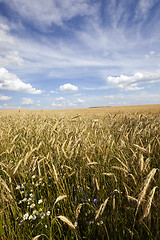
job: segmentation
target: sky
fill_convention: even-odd
[[[160,104],[160,0],[29,0],[25,1],[21,0],[0,0],[0,109],[56,109],[81,108],[107,106],[141,105],[146,104]]]

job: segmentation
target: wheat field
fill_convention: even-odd
[[[160,105],[97,108],[66,110],[43,110],[39,111],[29,110],[6,110],[0,111],[0,239],[4,240],[55,239],[102,239],[106,240],[129,239],[160,239],[160,119]]]

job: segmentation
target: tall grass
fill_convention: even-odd
[[[18,240],[29,239],[142,239],[160,239],[160,194],[159,190],[160,182],[160,117],[158,113],[145,115],[136,113],[128,114],[105,114],[92,117],[77,115],[73,117],[60,117],[60,115],[20,114],[15,115],[1,116],[0,121],[0,235],[1,240],[9,239]]]

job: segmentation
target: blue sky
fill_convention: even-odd
[[[0,109],[20,108],[31,109],[53,109],[76,108],[99,106],[116,106],[146,104],[160,104],[160,33],[159,29],[160,23],[160,0],[62,0],[0,0]]]

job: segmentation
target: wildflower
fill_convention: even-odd
[[[24,213],[23,220],[27,220],[29,215],[27,212],[25,215]]]
[[[16,188],[18,190],[21,188],[20,185],[17,185]]]
[[[28,219],[31,220],[32,220],[33,216],[31,214]]]
[[[40,214],[39,213],[36,209],[36,215]]]
[[[95,204],[96,203],[99,201],[96,199],[93,200]]]
[[[27,200],[27,198],[25,198],[21,201],[26,202]]]
[[[24,194],[24,191],[20,191],[21,194]]]
[[[97,225],[100,225],[99,221],[98,223],[97,221]]]
[[[35,185],[37,187],[39,184],[37,181]]]
[[[33,175],[32,178],[33,179],[37,176]]]
[[[42,220],[45,216],[45,213],[43,211],[40,215],[40,216]]]
[[[49,216],[50,215],[50,211],[47,211],[46,215]]]
[[[32,180],[32,185],[34,185],[34,182]]]
[[[73,225],[76,227],[77,227],[78,223],[76,221]]]
[[[101,219],[100,224],[103,224],[103,221]]]
[[[30,206],[30,208],[34,208],[35,206],[35,204],[33,202]]]
[[[32,215],[32,220],[35,220],[36,219],[36,215]]]
[[[42,208],[40,208],[39,211],[40,213],[42,210]]]
[[[46,226],[45,224],[45,228],[48,228],[47,224]]]
[[[24,188],[24,184],[23,185],[22,183],[21,188]]]
[[[39,201],[38,199],[38,204],[41,204],[43,202],[41,198]]]
[[[29,193],[31,194],[28,196],[33,197],[33,193]]]
[[[36,214],[36,210],[34,210],[33,213],[33,215]]]
[[[22,200],[21,200],[17,203],[20,204],[22,203]]]
[[[86,200],[82,199],[80,200],[83,202]]]
[[[94,221],[90,221],[90,224],[94,224]]]

